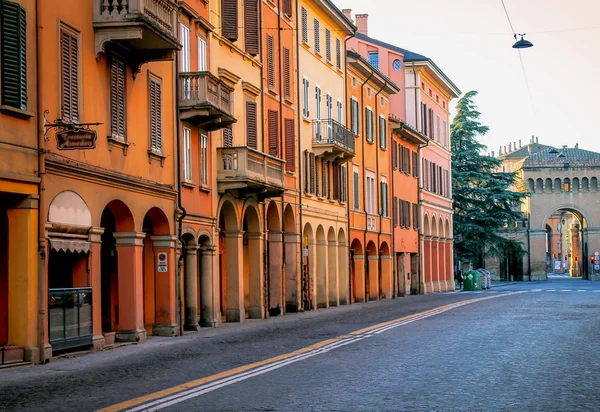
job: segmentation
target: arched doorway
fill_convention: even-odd
[[[184,280],[185,311],[184,326],[185,330],[199,330],[199,315],[198,296],[199,292],[198,285],[198,262],[199,256],[198,245],[195,240],[195,237],[191,229],[181,236],[185,245],[184,272]]]
[[[204,234],[199,236],[198,243],[199,247],[197,256],[199,272],[196,278],[197,296],[196,306],[200,309],[198,315],[200,326],[207,327],[215,326],[216,322],[215,315],[215,292],[213,282],[213,258],[214,248],[211,240],[208,235]]]
[[[344,305],[349,303],[349,293],[350,289],[348,271],[348,249],[347,240],[344,229],[340,227],[338,234],[337,246],[338,250],[338,290],[339,304]]]
[[[316,232],[316,285],[317,308],[325,308],[328,306],[327,285],[327,246],[324,229],[322,225],[318,225]]]
[[[386,298],[391,297],[392,292],[391,291],[392,280],[391,278],[392,266],[392,262],[390,253],[390,249],[386,241],[381,243],[379,251],[379,294],[380,298]]]
[[[296,312],[300,304],[300,289],[298,279],[298,269],[297,260],[299,239],[296,226],[296,221],[292,205],[288,204],[285,207],[284,217],[285,255],[285,285],[286,312]]]
[[[8,288],[9,286],[8,279],[8,217],[7,210],[0,208],[0,346],[6,345],[8,342]]]
[[[566,208],[561,208],[550,214],[545,220],[546,236],[546,274],[555,276],[559,275],[588,278],[587,251],[587,230],[588,222],[582,214],[574,209]],[[513,271],[516,279],[521,280],[522,276],[522,256],[508,250],[505,254],[505,266],[509,268],[509,271]]]
[[[242,250],[242,235],[239,230],[238,221],[235,209],[231,201],[227,200],[222,203],[219,215],[219,242],[218,249],[219,257],[218,261],[219,269],[220,313],[221,311],[222,321],[231,322],[240,322],[245,316],[243,302],[243,293],[242,262],[239,255]]]
[[[439,236],[437,220],[435,216],[432,216],[431,221],[431,231],[432,235],[431,240],[431,250],[430,254],[431,258],[431,271],[432,291],[436,292],[440,290],[440,280],[439,255],[438,244]]]
[[[431,251],[432,253],[431,242],[432,239],[431,234],[431,229],[429,215],[425,213],[423,221],[423,250],[422,254],[423,280],[423,290],[419,284],[419,290],[422,290],[426,293],[431,291],[432,280],[432,276]]]
[[[258,211],[255,206],[250,205],[245,208],[242,227],[243,233],[243,247],[242,251],[243,273],[244,308],[248,318],[255,319],[260,319],[265,316],[266,298],[266,294],[263,289],[265,273],[264,272],[263,257],[264,248],[262,243],[263,237],[261,230]]]
[[[356,238],[352,240],[351,247],[351,292],[350,290],[351,298],[351,302],[356,302],[365,301],[365,297],[364,258],[362,245],[360,241]]]
[[[338,268],[337,237],[334,228],[330,227],[328,231],[327,240],[327,268],[328,266],[327,282],[328,300],[329,306],[338,306],[339,302],[338,291]]]
[[[315,240],[312,227],[308,222],[304,227],[303,231],[302,258],[301,300],[303,310],[310,310],[314,309],[314,295],[313,290],[316,254]]]
[[[377,247],[373,241],[368,241],[365,253],[366,264],[365,281],[365,301],[373,300],[377,300],[378,296],[377,296],[379,288],[379,278],[378,263],[379,261]]]
[[[281,310],[283,303],[283,289],[284,285],[283,276],[283,241],[281,229],[281,217],[275,200],[268,203],[267,212],[267,242],[266,261],[268,265],[266,269],[267,271],[267,280],[266,284],[267,290],[265,294],[267,301],[266,305],[271,315],[276,315],[281,314]]]

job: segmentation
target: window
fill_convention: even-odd
[[[200,181],[202,185],[208,185],[208,139],[207,135],[201,134],[200,137]]]
[[[206,57],[207,45],[206,40],[198,36],[197,38],[198,48],[198,70],[201,71],[207,71],[207,62]]]
[[[149,101],[150,123],[150,150],[155,153],[162,153],[162,84],[161,80],[153,76],[149,76]]]
[[[190,29],[186,26],[184,24],[180,24],[180,33],[182,48],[180,52],[181,58],[181,72],[190,72]]]
[[[258,149],[257,142],[257,106],[256,102],[252,101],[246,101],[246,132],[247,146],[254,149]]]
[[[327,116],[326,118],[328,121],[332,119],[333,119],[332,104],[332,97],[330,93],[328,92],[327,91],[326,98]]]
[[[325,33],[326,37],[326,60],[330,63],[332,59],[331,54],[331,33],[329,29],[326,29]]]
[[[353,204],[354,210],[358,210],[360,209],[359,186],[359,171],[358,167],[354,166],[353,171]]]
[[[316,193],[316,161],[314,152],[309,154],[310,166],[310,182],[309,193],[314,194]]]
[[[221,30],[223,37],[229,40],[234,42],[238,40],[238,0],[221,0]]]
[[[79,33],[62,26],[60,30],[61,46],[60,44],[61,56],[61,117],[63,121],[70,122],[79,122],[79,71],[78,67],[79,63]]]
[[[360,118],[359,105],[358,101],[354,98],[351,98],[351,129],[355,135],[360,135]]]
[[[418,171],[419,167],[418,154],[417,152],[413,152],[412,155],[412,173],[413,177],[417,178],[419,177],[419,173]]]
[[[338,123],[343,124],[343,107],[342,102],[339,98],[337,101],[337,119]]]
[[[305,76],[303,79],[303,94],[304,99],[303,114],[305,118],[309,118],[310,115],[309,110],[309,81]]]
[[[413,211],[413,228],[415,229],[419,229],[420,227],[420,214],[419,205],[415,203],[415,204],[412,205]]]
[[[341,179],[340,186],[340,191],[341,191],[339,200],[342,202],[347,202],[347,190],[348,192],[347,186],[348,188],[347,179],[348,173],[346,165],[341,165],[340,168],[340,175]]]
[[[329,176],[329,162],[328,162],[323,158],[321,158],[321,196],[326,197],[330,197],[328,196]]]
[[[429,135],[430,139],[435,141],[434,119],[434,113],[433,109],[430,108],[429,111],[429,125],[428,123]]]
[[[23,110],[27,110],[27,67],[26,44],[26,11],[21,5],[11,1],[2,1],[0,5],[1,12],[0,17],[1,38],[0,49],[1,73],[1,87],[2,93],[1,100],[1,104]],[[75,43],[75,50],[77,53],[77,43]]]
[[[253,55],[259,54],[260,48],[259,18],[259,0],[245,0],[244,5],[244,23],[245,45],[245,50],[248,54]]]
[[[278,126],[279,112],[272,110],[268,110],[268,133],[269,155],[276,157],[280,156],[279,155],[278,145],[279,141],[279,124]]]
[[[233,132],[231,127],[225,127],[227,128],[223,128],[223,147],[232,147],[233,145]]]
[[[392,203],[393,213],[392,211],[393,219],[393,223],[394,227],[397,227],[398,225],[398,198],[394,196],[393,199]]]
[[[397,159],[396,154],[398,149],[397,146],[397,142],[393,140],[392,141],[392,166],[395,171],[398,167]]]
[[[374,123],[373,112],[370,108],[366,108],[366,119],[365,117],[366,125],[366,140],[371,143],[373,143],[374,139]]]
[[[388,186],[386,181],[383,177],[380,183],[381,208],[381,215],[384,217],[389,217],[388,196]]]
[[[448,148],[447,130],[447,122],[445,119],[443,122],[443,143],[444,147]]]
[[[374,184],[375,180],[373,175],[367,175],[366,180],[366,212],[369,214],[375,214],[375,186]]]
[[[189,128],[183,128],[183,158],[184,180],[187,181],[192,181],[192,154],[191,131]]]
[[[268,86],[270,90],[275,89],[275,67],[274,44],[274,37],[270,35],[267,35],[267,70]]]
[[[368,54],[369,62],[374,68],[379,69],[379,55],[378,51],[374,51],[376,52],[369,52]]]
[[[341,70],[341,40],[338,38],[336,38],[336,66],[338,70]]]
[[[295,171],[295,150],[294,127],[294,119],[286,118],[284,121],[285,142],[286,146],[286,170],[291,172]]]
[[[384,116],[380,116],[379,127],[380,137],[379,135],[380,141],[380,147],[384,149],[387,149],[387,124],[386,120]]]
[[[292,15],[292,11],[291,0],[283,0],[283,11],[286,16],[291,17]]]
[[[421,103],[421,132],[426,136],[428,135],[427,120],[427,106],[425,103]]]
[[[315,92],[316,110],[316,120],[320,120],[321,118],[321,89],[319,85],[318,84],[315,88]]]
[[[441,143],[441,122],[440,117],[438,114],[436,117],[436,126],[437,130],[436,132],[437,138],[437,142],[440,143]]]
[[[283,47],[283,55],[284,63],[283,61],[284,69],[284,96],[287,98],[291,98],[291,77],[290,70],[291,72],[290,53],[290,49]]]
[[[302,42],[304,43],[308,43],[308,28],[307,24],[308,24],[307,20],[308,20],[307,12],[306,8],[302,7],[301,11],[302,25]]]
[[[126,71],[125,64],[120,60],[113,56],[110,61],[110,100],[111,122],[110,129],[112,138],[125,141],[126,137],[126,130],[125,126],[126,122],[125,95],[125,87]]]
[[[315,52],[320,53],[320,24],[319,20],[315,19],[314,20],[314,30]]]

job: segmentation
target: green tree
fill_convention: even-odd
[[[502,230],[522,218],[519,205],[526,194],[510,190],[515,181],[515,173],[498,172],[502,161],[493,157],[483,154],[486,148],[478,139],[490,130],[479,122],[480,114],[473,100],[478,93],[470,90],[457,103],[457,113],[451,126],[451,137],[453,157],[452,162],[452,181],[454,206],[454,226],[455,248],[459,260],[470,260],[476,265],[482,265],[486,251],[500,256],[504,250],[513,249],[523,253],[523,249],[520,242],[502,237]]]

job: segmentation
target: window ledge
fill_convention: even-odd
[[[330,60],[326,60],[326,64],[331,67],[333,67],[333,62]]]
[[[282,13],[284,18],[290,23],[293,23],[292,16],[291,14],[289,15],[284,12],[285,13]]]
[[[0,105],[0,112],[15,117],[23,119],[27,119],[31,118],[35,116],[35,113],[10,106],[4,105]]]
[[[269,86],[267,90],[269,94],[275,97],[279,96],[278,95],[278,94],[274,87]]]
[[[185,187],[192,188],[192,189],[196,187],[196,186],[193,182],[188,180],[183,180],[185,181],[182,181],[181,185]]]
[[[285,174],[289,176],[295,176],[295,174],[296,176],[295,171],[291,171],[287,170],[286,169]]]
[[[123,151],[123,156],[127,156],[128,149],[129,147],[132,143],[127,142],[125,139],[118,139],[111,136],[107,136],[108,144],[108,148],[112,153],[112,151],[115,146],[120,147]]]
[[[199,191],[207,193],[209,193],[211,192],[211,188],[208,185],[200,183],[198,187]]]
[[[155,152],[151,150],[148,150],[148,157],[150,165],[152,162],[152,160],[156,160],[160,161],[161,167],[164,167],[164,163],[166,158],[166,156],[160,153]]]
[[[320,58],[324,57],[323,56],[323,54],[322,56],[320,49],[319,51],[315,50],[315,55]]]
[[[288,104],[288,105],[292,105],[295,103],[291,100],[291,96],[284,96],[284,102]]]
[[[310,48],[310,44],[309,46],[308,42],[306,42],[302,41],[301,45],[306,49],[309,50]]]
[[[337,71],[341,74],[343,74],[343,71],[341,67],[337,67]],[[353,88],[356,88],[356,86],[353,86]]]
[[[311,121],[308,117],[304,116],[303,115],[302,120],[305,122],[310,124],[311,122]]]

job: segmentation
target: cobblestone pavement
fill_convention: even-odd
[[[600,410],[600,393],[597,389],[597,380],[600,375],[600,284],[563,278],[542,282],[498,284],[490,291],[460,292],[411,297],[328,309],[205,330],[178,338],[151,338],[148,343],[55,362],[42,366],[0,371],[0,410],[65,410],[82,411],[93,410],[283,354],[330,339],[334,340],[308,352],[231,375],[188,386],[187,391],[140,405],[139,410],[154,408],[183,411],[370,411],[425,410]],[[462,306],[452,307],[366,331],[360,329],[445,305],[482,298],[486,299]]]

